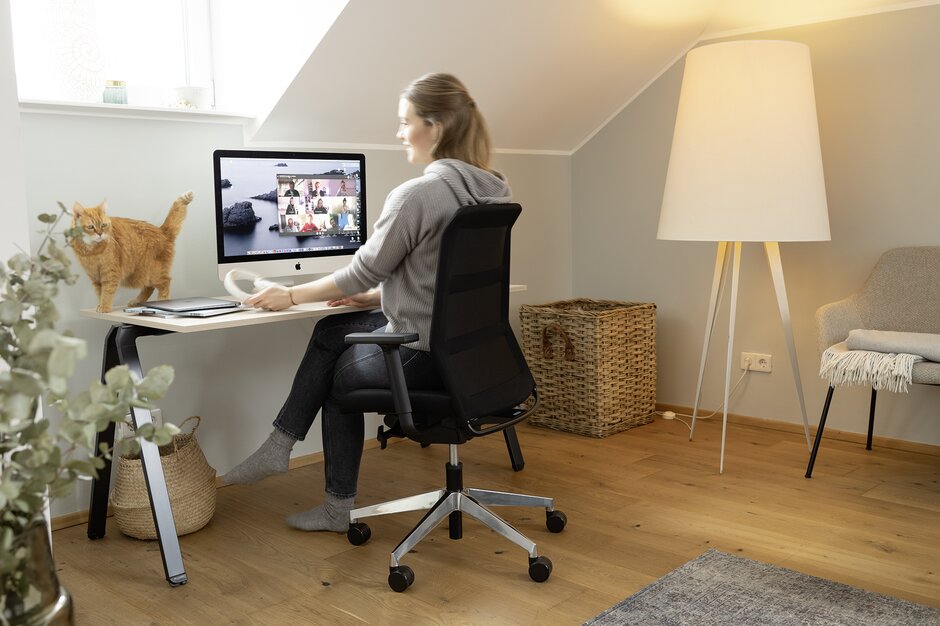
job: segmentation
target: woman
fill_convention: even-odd
[[[376,310],[329,316],[318,323],[296,374],[290,393],[274,422],[274,430],[258,450],[223,477],[227,483],[255,482],[266,476],[287,471],[292,445],[305,437],[317,413],[322,407],[325,486],[325,502],[312,510],[290,516],[286,522],[295,529],[346,532],[355,496],[364,435],[363,414],[342,414],[335,399],[350,389],[388,385],[382,350],[374,345],[345,346],[344,335],[353,332],[418,332],[420,340],[401,349],[405,375],[409,387],[431,389],[443,387],[427,344],[429,332],[441,233],[459,207],[466,205],[509,202],[512,195],[504,177],[489,169],[490,144],[483,118],[462,82],[449,74],[430,74],[413,81],[400,96],[398,133],[411,163],[426,165],[423,176],[405,182],[390,193],[370,239],[359,249],[347,267],[321,279],[289,288],[275,284],[245,300],[245,305],[277,311],[298,303],[326,301],[332,306],[349,305]]]
[[[305,223],[301,226],[299,232],[304,233],[312,233],[320,230],[314,222],[313,214],[306,214],[306,219]]]

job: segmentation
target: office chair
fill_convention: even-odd
[[[937,278],[940,273],[940,246],[923,246],[890,249],[882,255],[862,288],[847,298],[820,307],[816,313],[817,341],[820,353],[831,347],[840,352],[847,351],[846,341],[852,329],[901,331],[940,334],[940,283]],[[911,383],[940,386],[940,363],[926,360],[914,364]],[[829,385],[805,476],[811,478],[834,392],[835,386]],[[870,402],[866,449],[871,451],[877,392],[872,386]]]
[[[396,592],[403,592],[414,582],[414,571],[399,561],[445,518],[449,516],[449,537],[456,540],[462,537],[462,512],[476,519],[529,552],[529,577],[542,583],[551,575],[552,561],[537,553],[536,544],[488,509],[486,505],[537,506],[546,509],[546,526],[550,532],[561,532],[568,521],[563,512],[554,510],[553,498],[466,488],[457,447],[476,437],[501,432],[528,418],[538,405],[535,383],[508,321],[509,296],[510,232],[522,208],[517,204],[467,206],[459,209],[442,234],[429,344],[446,388],[431,390],[407,389],[398,346],[418,340],[417,333],[357,333],[346,336],[347,343],[373,343],[383,348],[391,388],[354,390],[337,400],[344,411],[381,413],[389,430],[379,427],[379,439],[383,446],[388,436],[402,436],[423,444],[445,444],[449,446],[445,488],[351,511],[347,538],[354,546],[367,542],[372,532],[360,519],[392,513],[431,509],[391,553],[388,583]],[[531,396],[535,401],[523,406]]]

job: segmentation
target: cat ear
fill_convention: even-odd
[[[104,212],[108,211],[107,210],[107,198],[103,199],[99,206],[100,210]]]
[[[84,210],[84,207],[77,202],[75,202],[72,209],[72,214],[74,218],[79,218]]]

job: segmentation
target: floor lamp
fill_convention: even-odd
[[[686,58],[657,238],[664,240],[715,241],[718,245],[690,435],[694,432],[709,345],[730,256],[731,276],[730,315],[724,395],[720,467],[723,471],[735,320],[742,242],[763,242],[769,263],[797,392],[808,449],[811,444],[778,242],[830,240],[830,235],[809,50],[807,46],[795,42],[750,40],[707,45],[690,51]]]

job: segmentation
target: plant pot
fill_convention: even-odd
[[[0,621],[19,626],[45,625],[56,626],[73,624],[73,609],[70,594],[59,584],[51,551],[48,530],[45,523],[41,522],[30,525],[26,531],[13,540],[12,551],[15,555],[22,550],[23,559],[20,569],[11,576],[10,582],[15,586],[15,579],[20,578],[22,583],[15,591],[4,587],[5,596]]]

